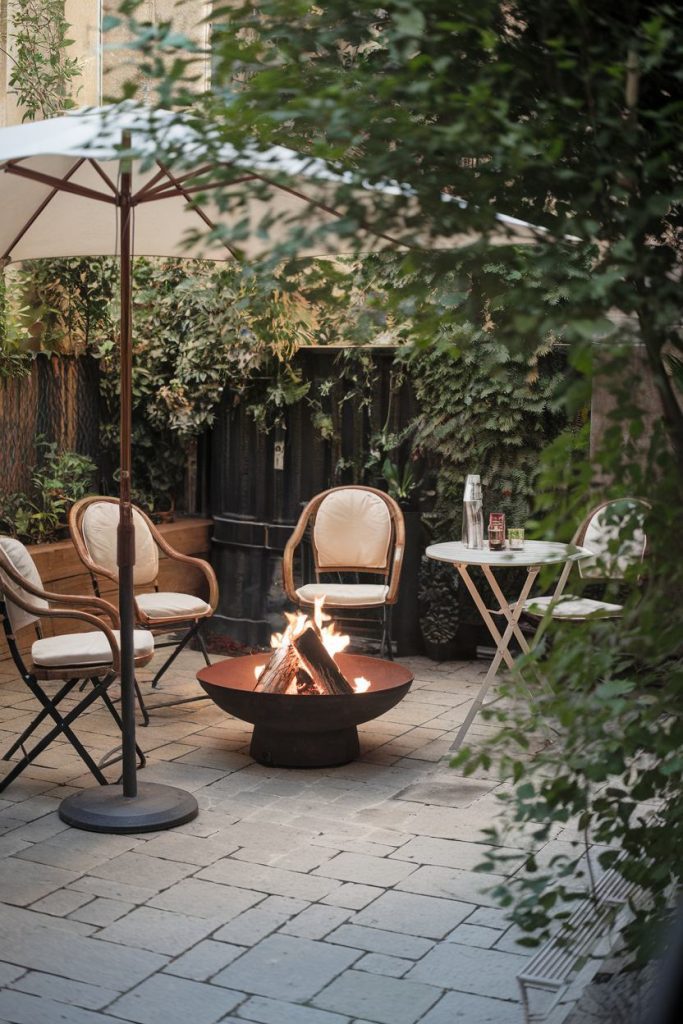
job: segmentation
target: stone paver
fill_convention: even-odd
[[[514,954],[450,943],[441,943],[426,955],[406,976],[410,980],[456,989],[465,992],[503,999],[516,1000],[518,996],[516,974],[524,968],[525,958]]]
[[[193,877],[184,880],[170,887],[166,891],[155,896],[149,900],[149,905],[164,910],[171,911],[178,914],[210,919],[214,921],[220,918],[220,923],[225,923],[265,898],[263,893],[204,881]]]
[[[257,765],[249,755],[250,727],[207,703],[157,712],[138,737],[150,760],[142,776],[195,792],[200,808],[200,817],[173,831],[129,836],[98,835],[67,828],[57,815],[60,800],[93,782],[66,742],[58,741],[0,797],[0,1024],[249,1024],[518,1024],[521,1018],[515,974],[526,961],[504,912],[482,891],[496,880],[474,871],[488,848],[482,831],[500,814],[497,779],[484,771],[469,779],[447,768],[448,748],[486,669],[485,663],[437,665],[420,658],[411,660],[416,682],[404,702],[385,716],[360,728],[362,756],[348,765],[318,770],[283,770]],[[0,662],[0,734],[7,745],[35,713],[35,703],[7,663]],[[85,742],[96,756],[115,745],[116,728],[107,712],[95,706],[78,724]],[[163,680],[164,695],[193,696],[202,656],[185,650]],[[528,838],[514,838],[506,871],[515,872]],[[491,728],[478,722],[470,733],[474,742]],[[149,689],[152,665],[141,673],[142,689]],[[552,841],[541,856],[553,857]]]
[[[419,959],[433,947],[435,941],[424,938],[399,933],[374,927],[364,927],[354,924],[349,924],[341,927],[327,937],[328,941],[352,947],[370,952],[376,952],[403,958]]]
[[[486,997],[450,992],[445,995],[440,1001],[422,1020],[421,1024],[471,1024],[521,1024],[522,1018],[520,1004]]]
[[[108,942],[134,946],[173,956],[183,952],[203,938],[215,928],[215,921],[184,915],[146,906],[137,908],[103,929],[98,934],[98,938]]]
[[[284,935],[275,935],[265,939],[213,978],[214,984],[292,1002],[306,1002],[360,956],[359,951]]]
[[[235,1021],[253,1020],[259,1024],[348,1024],[349,1017],[315,1008],[257,996],[249,999],[239,1007],[239,1018],[234,1018]]]
[[[110,1014],[140,1024],[214,1024],[241,1002],[244,997],[240,992],[231,992],[193,981],[164,974],[160,974],[148,980],[116,1001],[109,1009]]]
[[[339,1010],[355,1016],[362,1014],[379,1024],[415,1024],[442,994],[440,989],[431,986],[353,970],[346,972],[313,1000],[314,1004],[323,1008]]]
[[[167,965],[163,972],[198,981],[206,981],[225,967],[245,951],[244,947],[221,942],[206,938]]]
[[[429,938],[442,939],[470,914],[470,907],[466,904],[451,900],[394,891],[390,891],[381,896],[372,904],[356,915],[353,922],[362,925]]]

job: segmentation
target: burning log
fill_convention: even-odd
[[[323,621],[330,618],[323,615],[321,601],[316,603],[314,619],[309,619],[300,612],[296,615],[288,615],[289,625],[284,634],[274,634],[270,641],[274,649],[270,659],[257,677],[254,690],[271,693],[296,693],[306,695],[338,695],[355,693],[357,688],[348,681],[334,660],[334,654],[344,649],[350,638],[336,633],[333,625],[323,627]]]
[[[288,689],[301,665],[298,653],[290,641],[272,652],[272,656],[259,676],[254,689],[259,691],[273,693],[284,693]]]
[[[318,632],[314,628],[308,627],[297,637],[292,642],[312,680],[327,694],[347,694],[355,692],[353,685],[347,680],[325,647]]]

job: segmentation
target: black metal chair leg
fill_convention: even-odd
[[[380,657],[386,656],[388,660],[393,661],[392,641],[391,639],[392,611],[391,606],[383,605],[383,616],[382,637],[380,649]]]
[[[103,701],[114,719],[120,730],[123,731],[123,723],[117,708],[107,692],[103,692],[102,697]],[[99,760],[99,768],[104,768],[120,760],[120,755],[114,759],[111,754],[122,749],[120,744]],[[146,755],[136,743],[136,750],[139,760],[138,767],[143,768],[146,764]],[[97,682],[95,677],[92,681],[95,686]]]
[[[161,678],[195,634],[196,634],[200,623],[196,622],[188,630],[186,634],[175,648],[172,653],[155,675],[152,681],[152,687],[156,688]]]
[[[138,704],[142,717],[143,728],[149,725],[150,717],[137,679],[135,677],[134,682],[135,691]]]
[[[204,639],[201,632],[201,621],[197,625],[196,635],[198,644],[201,651],[205,660],[206,665],[210,667],[211,663],[206,647]]]
[[[0,783],[0,793],[24,771],[60,734],[65,736],[86,766],[101,785],[107,785],[107,780],[94,760],[70,727],[73,722],[102,694],[112,681],[113,677],[105,680],[96,687],[74,708],[65,716],[61,716],[54,704],[36,683],[29,682],[29,687],[55,723],[55,727],[48,733],[20,760]]]
[[[21,735],[10,747],[3,755],[2,759],[6,761],[11,759],[18,749],[23,748],[25,742],[28,738],[43,721],[48,717],[49,713],[46,707],[42,707],[40,711]],[[66,696],[74,687],[77,683],[79,679],[72,679],[67,682],[55,695],[52,702],[56,707],[64,696]]]

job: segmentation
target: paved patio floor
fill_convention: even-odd
[[[0,1020],[18,1024],[104,1024],[121,1020],[146,1024],[207,1024],[250,1021],[262,1024],[454,1024],[518,1024],[522,1019],[515,977],[526,956],[493,898],[482,891],[492,880],[473,871],[484,850],[480,830],[496,818],[498,782],[492,778],[465,778],[448,768],[447,749],[486,668],[486,662],[437,664],[412,658],[415,683],[406,699],[383,717],[361,728],[361,759],[344,767],[316,770],[269,769],[253,763],[248,752],[250,727],[225,715],[208,701],[158,712],[138,737],[150,760],[143,777],[193,790],[201,806],[198,819],[174,831],[130,836],[99,835],[66,828],[55,812],[61,798],[92,781],[65,743],[57,743],[0,797]],[[0,741],[7,747],[35,711],[32,697],[7,662],[0,664]],[[162,696],[195,694],[200,655],[189,651],[161,683]],[[112,746],[115,730],[109,715],[97,709],[77,729],[91,751],[100,755]],[[474,741],[490,727],[478,721],[470,734]]]

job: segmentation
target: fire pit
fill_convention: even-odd
[[[272,652],[227,660],[203,669],[196,675],[204,689],[217,705],[236,717],[254,724],[251,753],[255,760],[264,765],[286,767],[318,767],[344,764],[359,755],[357,725],[381,715],[400,701],[410,688],[413,677],[406,669],[391,662],[362,656],[341,653],[349,642],[349,637],[338,634],[323,612],[321,602],[316,605],[313,620],[302,614],[288,615],[289,625],[283,634],[275,634],[271,639]]]
[[[359,756],[357,725],[383,714],[400,701],[409,690],[414,677],[407,669],[392,662],[359,655],[339,654],[335,659],[343,673],[351,679],[362,675],[371,685],[363,692],[334,695],[304,695],[297,693],[274,693],[255,690],[255,670],[267,665],[269,654],[259,654],[222,661],[199,671],[197,678],[206,692],[219,707],[240,719],[255,724],[249,753],[258,762],[268,766],[291,767],[320,767],[344,764]]]

